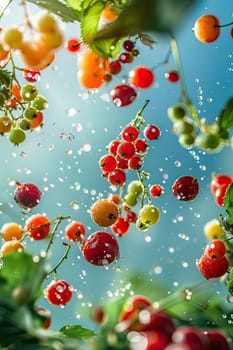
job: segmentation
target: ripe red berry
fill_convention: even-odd
[[[231,38],[233,38],[233,26],[230,31]]]
[[[209,349],[214,350],[231,350],[231,348],[227,340],[225,335],[221,330],[215,329],[207,329],[209,330],[205,330],[204,333],[209,340],[210,344]]]
[[[133,157],[135,153],[135,146],[130,142],[124,141],[126,142],[123,142],[118,146],[117,153],[120,157],[125,159],[129,159]]]
[[[44,329],[48,329],[50,327],[51,323],[51,314],[50,310],[46,309],[47,308],[37,307],[36,310],[37,314],[42,317],[44,321],[43,322],[42,328]]]
[[[94,265],[100,266],[104,266],[108,265],[113,262],[119,258],[119,247],[116,238],[106,231],[97,231],[92,233],[89,237],[82,242],[81,250],[85,259],[90,263]]]
[[[131,125],[126,126],[123,130],[122,129],[121,136],[124,141],[130,142],[134,142],[137,138],[139,134],[139,132],[138,128],[135,127]]]
[[[230,185],[231,184],[226,183],[221,185],[216,189],[214,196],[216,202],[219,206],[224,207],[224,200],[227,190]]]
[[[129,52],[131,52],[133,50],[134,46],[134,42],[128,39],[129,40],[124,40],[122,45],[125,50]]]
[[[108,148],[109,153],[113,154],[114,155],[118,154],[117,153],[117,149],[119,145],[121,142],[120,140],[113,140],[109,143]]]
[[[155,184],[153,185],[149,188],[150,194],[152,197],[156,198],[160,196],[163,192],[163,188],[162,186],[158,184]]]
[[[73,289],[70,285],[70,284],[63,280],[53,280],[47,287],[44,291],[44,294],[47,299],[52,305],[59,306],[63,306],[69,302],[71,300],[72,296]]]
[[[118,107],[122,107],[130,105],[135,99],[136,99],[137,95],[136,91],[130,86],[125,84],[121,84],[116,86],[111,90],[110,94],[112,99],[112,102]]]
[[[26,81],[34,83],[35,82],[39,81],[40,79],[41,74],[40,71],[33,70],[26,68],[23,71],[23,76]]]
[[[126,212],[126,215],[125,220],[129,222],[130,223],[136,223],[137,219],[137,213],[136,213],[129,208]]]
[[[76,52],[80,51],[81,45],[80,41],[78,39],[72,38],[74,39],[69,39],[66,43],[66,50],[67,48],[68,52],[73,53],[78,53]]]
[[[200,258],[197,265],[200,272],[206,279],[215,278],[217,278],[223,276],[227,271],[229,267],[229,262],[228,258],[224,255],[223,257],[219,258],[213,258],[206,254],[203,254]]]
[[[148,147],[149,147],[146,141],[146,140],[139,138],[135,141],[135,148],[137,153],[144,153],[146,152]]]
[[[26,221],[24,229],[25,231],[29,236],[31,238],[35,240],[41,240],[45,238],[49,235],[50,231],[50,226],[49,219],[45,216],[41,214],[37,214],[30,216]]]
[[[128,221],[124,218],[123,217],[119,217],[117,220],[111,227],[112,232],[120,236],[126,234],[129,230],[130,226],[129,221]]]
[[[126,64],[132,63],[133,59],[133,56],[128,52],[124,52],[120,54],[118,59],[121,63]]]
[[[114,171],[117,165],[117,161],[114,155],[108,154],[103,156],[102,156],[99,161],[99,165],[103,172],[109,172]]]
[[[119,60],[115,60],[111,62],[110,61],[109,68],[110,74],[116,75],[120,73],[122,68],[121,65],[120,61]]]
[[[205,349],[208,344],[208,340],[202,332],[197,328],[192,326],[188,326],[184,325],[185,326],[180,326],[176,328],[176,329],[172,335],[172,341],[177,344],[182,345],[188,345],[186,346],[192,350]]]
[[[216,240],[211,240],[207,245],[205,249],[205,254],[206,254],[212,258],[212,259],[216,259],[220,258],[224,256],[226,252],[226,247],[224,243],[221,239],[214,239]]]
[[[178,72],[174,71],[170,71],[166,73],[165,76],[168,81],[172,83],[175,83],[179,81],[180,77]]]
[[[129,79],[131,84],[140,89],[145,89],[151,87],[154,82],[155,78],[154,74],[152,70],[144,66],[140,66],[135,68],[129,72]]]
[[[163,333],[171,339],[171,337],[176,328],[175,324],[171,317],[163,311],[162,311],[151,313],[149,318],[144,320],[140,319],[140,315],[139,314],[139,319],[143,325],[144,326],[143,330],[154,330]]]
[[[122,169],[125,170],[129,168],[128,161],[128,159],[122,158],[118,156],[117,157],[117,167],[118,169]]]
[[[194,199],[195,199],[199,192],[199,185],[197,179],[191,176],[183,176],[177,179],[176,179],[172,186],[172,191],[174,195],[178,200],[185,201],[190,201]]]
[[[23,208],[32,208],[39,204],[41,197],[41,192],[37,186],[33,184],[29,183],[24,183],[22,184],[17,181],[16,184],[17,187],[14,193],[14,199],[19,206]]]
[[[212,177],[210,187],[212,193],[215,194],[216,190],[222,185],[228,184],[230,185],[233,181],[232,177],[226,174],[213,174]]]
[[[83,238],[86,232],[85,227],[81,222],[77,221],[72,221],[72,222],[68,224],[65,228],[65,233],[66,239],[72,242],[75,242],[82,241]]]
[[[143,131],[144,137],[149,140],[154,140],[158,138],[159,138],[160,134],[160,130],[156,125],[150,124],[148,125],[147,125]]]
[[[122,186],[126,181],[126,173],[121,169],[117,169],[109,173],[108,177],[108,181],[114,186]]]
[[[129,164],[128,164],[130,169],[133,170],[138,170],[142,167],[143,163],[143,161],[142,157],[138,156],[134,155],[136,156],[134,156],[129,160]]]

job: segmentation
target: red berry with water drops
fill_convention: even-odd
[[[129,231],[130,225],[129,221],[128,221],[124,218],[123,217],[119,217],[117,220],[111,227],[112,232],[120,236],[125,234]]]
[[[120,140],[113,140],[109,143],[108,148],[109,153],[113,154],[114,155],[118,154],[117,153],[117,149],[121,142]]]
[[[138,128],[137,128],[133,126],[129,125],[127,126],[122,130],[121,135],[122,139],[125,141],[129,142],[133,142],[138,138],[139,132]]]
[[[50,224],[49,219],[44,215],[40,214],[37,214],[30,216],[26,221],[24,229],[27,234],[29,235],[29,237],[35,240],[40,240],[44,239],[49,235],[50,231]]]
[[[128,39],[129,40],[124,40],[122,45],[125,50],[129,52],[131,52],[133,50],[134,46],[134,42]]]
[[[146,140],[139,138],[135,141],[135,148],[137,153],[144,153],[148,150],[147,149],[149,146]]]
[[[175,180],[175,181],[172,186],[172,191],[174,195],[178,200],[185,201],[190,201],[195,199],[199,192],[199,184],[196,178],[195,178],[191,176],[182,176]]]
[[[103,172],[109,172],[114,171],[117,165],[117,161],[114,155],[108,154],[103,156],[102,156],[99,161],[99,165]]]
[[[212,177],[210,185],[211,192],[214,194],[215,194],[217,189],[222,185],[228,184],[229,186],[233,181],[232,177],[226,174],[213,174]]]
[[[81,250],[85,259],[90,263],[97,266],[105,266],[110,264],[118,259],[119,255],[119,246],[117,241],[115,237],[106,231],[97,231],[92,233],[89,237],[82,242]]]
[[[126,64],[132,63],[133,61],[133,56],[128,52],[124,52],[120,54],[118,59],[121,63]]]
[[[123,186],[126,181],[126,174],[124,170],[120,169],[117,169],[109,173],[108,177],[108,181],[114,186]]]
[[[122,107],[130,105],[136,98],[137,96],[135,89],[130,86],[126,84],[121,84],[116,86],[111,90],[110,94],[112,99],[112,102],[118,107]]]
[[[23,71],[23,76],[26,81],[34,83],[40,80],[41,73],[40,72],[40,71],[33,70],[26,68]]]
[[[81,222],[77,221],[72,221],[72,222],[68,224],[65,228],[65,235],[67,240],[73,242],[77,242],[82,241],[86,231],[85,227]]]
[[[203,254],[200,258],[197,264],[199,270],[202,275],[207,279],[214,278],[218,278],[222,276],[228,271],[229,265],[229,261],[227,257],[225,255],[220,258],[213,258],[206,254]]]
[[[216,259],[220,258],[224,256],[226,252],[226,247],[224,243],[221,239],[214,239],[216,240],[211,240],[207,245],[205,249],[205,254],[206,254],[212,258],[212,259]]]
[[[64,280],[53,280],[47,287],[44,291],[44,294],[47,299],[52,305],[59,306],[63,306],[69,302],[71,300],[72,296],[73,288]]]
[[[162,195],[163,193],[163,188],[162,186],[158,184],[153,184],[155,185],[151,185],[149,189],[150,195],[155,198],[156,198]]]
[[[154,74],[152,70],[144,66],[141,66],[134,68],[129,74],[130,83],[134,85],[136,87],[140,89],[145,89],[151,87],[154,82],[155,78]]]
[[[143,165],[143,161],[142,157],[136,155],[132,157],[129,161],[129,169],[133,170],[137,170],[141,169]]]
[[[129,222],[130,223],[136,223],[137,219],[137,213],[129,209],[129,210],[126,211],[126,215],[125,220]]]
[[[31,183],[24,183],[22,184],[17,181],[16,184],[17,187],[14,193],[14,199],[18,205],[22,208],[28,208],[30,209],[38,205],[40,201],[41,197],[41,192],[37,186]]]
[[[160,137],[160,130],[157,126],[153,124],[148,124],[150,125],[147,125],[143,131],[144,137],[149,140],[154,140]]]
[[[179,73],[176,71],[170,71],[166,73],[165,76],[168,81],[172,83],[175,83],[179,81],[180,79]]]
[[[231,184],[226,183],[221,185],[216,189],[214,196],[216,202],[219,206],[224,207],[224,200],[227,190],[230,185]]]
[[[81,44],[79,40],[75,38],[71,39],[69,39],[66,43],[66,48],[68,52],[73,53],[77,53],[81,48]]]
[[[125,159],[129,159],[133,157],[135,153],[135,146],[130,142],[124,141],[126,142],[123,142],[118,146],[117,153],[120,157]]]

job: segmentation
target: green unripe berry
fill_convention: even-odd
[[[47,108],[48,102],[43,96],[39,95],[33,100],[32,105],[32,107],[39,111],[43,110]]]
[[[131,192],[127,194],[126,195],[124,198],[124,203],[128,206],[132,207],[136,205],[137,203],[137,195],[135,193],[131,193]]]
[[[24,86],[23,86],[21,90],[21,94],[24,101],[29,101],[29,102],[34,100],[38,94],[38,88],[33,84],[28,84]]]
[[[8,137],[9,141],[15,145],[19,145],[21,143],[25,140],[26,136],[25,132],[22,129],[18,128],[14,128],[9,132]]]
[[[180,103],[168,108],[168,115],[170,119],[175,121],[180,120],[181,120],[185,117],[186,113],[186,110],[184,105]]]
[[[140,181],[134,180],[135,181],[131,181],[128,186],[127,190],[129,194],[133,194],[137,196],[137,197],[142,193],[143,187]]]
[[[143,224],[148,225],[153,225],[157,223],[160,217],[160,213],[158,209],[158,208],[153,205],[145,205],[140,209],[139,214],[139,219]]]
[[[32,107],[29,107],[24,110],[24,115],[23,113],[24,118],[28,119],[29,120],[33,120],[31,119],[36,118],[37,114],[37,113],[36,109]]]
[[[20,123],[19,125],[22,130],[28,130],[30,129],[31,121],[25,118],[23,118]]]
[[[194,132],[195,128],[194,126],[190,121],[186,120],[181,120],[183,121],[178,121],[174,123],[173,129],[175,133],[180,135],[183,134],[190,134]]]
[[[4,94],[1,92],[0,93],[0,106],[3,106],[5,102],[6,98]]]
[[[217,150],[220,145],[220,139],[218,135],[214,133],[209,132],[205,132],[197,136],[196,141],[196,145],[201,149],[205,151]]]
[[[179,140],[180,144],[185,147],[189,147],[193,145],[195,142],[195,135],[191,134],[182,134],[181,136],[180,134]]]
[[[148,230],[149,227],[150,226],[143,223],[141,223],[143,222],[139,219],[138,218],[135,224],[137,229],[141,231],[145,231]]]

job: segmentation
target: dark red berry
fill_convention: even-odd
[[[128,165],[131,170],[138,170],[142,167],[143,163],[143,161],[142,157],[136,155],[134,156],[133,157],[129,159],[129,161]]]
[[[150,125],[147,125],[143,131],[144,137],[149,140],[154,140],[158,138],[159,138],[160,134],[160,130],[157,126],[153,124],[148,124]]]
[[[44,292],[45,297],[46,297],[51,304],[57,306],[62,306],[69,302],[72,297],[73,288],[70,285],[70,284],[63,280],[53,280],[47,287]]]
[[[171,72],[167,72],[165,75],[166,78],[169,82],[174,83],[178,82],[180,78],[179,73],[175,71],[169,71]]]
[[[122,130],[121,135],[121,136],[124,141],[133,142],[136,140],[139,134],[139,132],[138,128],[137,128],[133,126],[129,125],[127,126]]]
[[[154,330],[162,333],[166,335],[171,339],[171,337],[176,328],[175,324],[171,317],[169,315],[162,311],[158,311],[160,312],[155,312],[150,315],[149,319],[147,319],[144,323],[143,321],[144,330]]]
[[[129,52],[131,52],[133,50],[134,46],[134,42],[133,42],[130,40],[124,40],[122,45],[125,50]]]
[[[117,169],[108,174],[108,181],[112,184],[110,185],[117,186],[123,186],[126,181],[126,175],[124,171],[125,170]]]
[[[172,187],[172,191],[174,195],[178,200],[185,201],[189,201],[195,199],[199,192],[199,185],[197,179],[191,176],[183,176],[177,179],[176,179]]]
[[[90,263],[94,265],[100,266],[104,266],[108,265],[118,259],[119,255],[119,248],[118,243],[115,237],[114,237],[109,233],[105,231],[96,231],[90,235],[87,239],[83,241],[81,248],[84,258]]]
[[[29,183],[24,183],[22,184],[18,182],[16,182],[17,187],[14,193],[14,199],[19,206],[23,208],[32,208],[39,204],[41,197],[41,192],[37,186],[33,184]]]
[[[128,52],[124,52],[120,54],[118,59],[121,63],[126,64],[132,63],[133,59],[133,56]]]
[[[105,318],[105,312],[104,307],[100,306],[96,306],[92,311],[92,317],[93,321],[97,323],[98,324],[102,324],[104,322]]]
[[[133,157],[135,153],[135,146],[130,142],[124,141],[126,142],[123,142],[118,146],[117,153],[120,157],[125,159],[129,159]]]
[[[152,70],[148,68],[143,66],[140,66],[135,68],[129,73],[129,77],[131,84],[140,89],[145,89],[151,87],[151,86],[154,82],[155,78],[154,74]]]
[[[210,343],[209,349],[214,350],[231,350],[231,348],[227,340],[225,335],[221,330],[215,329],[209,329],[205,331],[204,332],[204,333],[207,337],[209,339]]]
[[[233,38],[233,26],[230,31],[231,38]]]
[[[197,265],[200,272],[206,279],[214,278],[218,278],[224,275],[227,271],[229,267],[229,262],[228,258],[224,255],[223,257],[217,259],[213,258],[206,254],[203,254],[199,260]]]
[[[121,84],[116,86],[112,89],[110,94],[112,99],[112,102],[118,107],[122,107],[126,106],[130,104],[136,99],[137,95],[136,91],[130,86],[125,84]]]
[[[116,61],[114,61],[110,62],[109,66],[109,70],[111,74],[115,75],[120,73],[121,69],[122,69],[121,64],[117,59]]]
[[[181,326],[177,328],[176,329],[172,335],[172,341],[177,344],[186,345],[187,345],[190,350],[198,350],[205,349],[208,343],[208,339],[206,339],[205,335],[197,328],[190,326]]]

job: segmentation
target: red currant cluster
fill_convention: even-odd
[[[153,350],[151,349],[164,350],[217,350],[221,349],[227,350],[231,349],[226,336],[223,332],[217,329],[209,328],[200,328],[190,325],[179,325],[175,318],[171,317],[165,310],[155,310],[150,300],[146,297],[142,295],[134,295],[126,300],[120,312],[116,328],[118,332],[126,333],[129,348],[133,350]],[[93,311],[94,320],[99,323],[104,323],[107,318],[104,308],[98,308],[95,313]]]
[[[213,174],[210,186],[211,192],[213,194],[215,201],[219,206],[224,207],[224,199],[226,192],[228,188],[233,182],[233,178],[230,176],[226,174]]]

